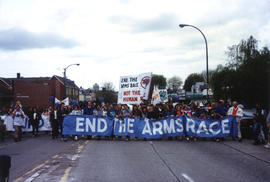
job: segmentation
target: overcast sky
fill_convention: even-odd
[[[18,71],[24,77],[33,77],[58,75],[63,76],[63,68],[73,63],[80,63],[80,66],[73,66],[67,69],[67,77],[75,81],[77,85],[85,88],[92,87],[94,83],[113,82],[117,90],[120,76],[149,72],[156,74],[162,74],[168,78],[175,75],[180,76],[183,80],[191,73],[205,71],[205,44],[202,36],[197,30],[190,27],[178,28],[180,23],[189,24],[199,27],[204,33],[208,41],[209,51],[209,68],[214,69],[219,64],[225,64],[227,59],[225,52],[229,46],[239,43],[241,39],[247,39],[251,34],[258,40],[261,46],[270,46],[270,0],[210,0],[206,1],[196,0],[88,0],[6,0],[0,0],[0,77],[15,77]]]

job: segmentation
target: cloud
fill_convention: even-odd
[[[64,22],[67,21],[70,16],[71,10],[65,9],[61,9],[57,11],[53,17],[56,21],[60,22]]]
[[[0,30],[0,49],[13,51],[20,50],[30,49],[41,48],[39,49],[46,48],[51,48],[55,47],[66,48],[71,48],[76,46],[80,44],[79,43],[73,40],[65,38],[59,35],[50,33],[37,33],[29,32],[29,31],[17,28],[11,28],[13,29],[4,30]]]
[[[109,18],[109,21],[116,24],[121,24],[125,26],[128,26],[132,31],[133,32],[139,33],[148,32],[169,31],[175,28],[178,23],[176,16],[173,14],[163,14],[161,15],[153,18],[145,19],[137,19],[129,17],[121,16],[113,16]]]

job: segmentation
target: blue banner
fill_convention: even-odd
[[[214,120],[202,119],[192,118],[186,117],[185,123],[186,129],[185,127],[186,134],[190,136],[201,137],[208,137],[206,138],[212,137],[219,138],[228,137],[232,136],[233,137],[237,136],[237,128],[236,121],[235,117],[226,117],[221,120]]]
[[[67,116],[64,118],[63,125],[63,134],[66,135],[85,135],[104,136],[111,136],[113,132],[113,126],[114,120],[107,117],[99,117],[87,115],[82,115],[84,116]]]
[[[186,135],[200,137],[205,137],[209,138],[214,137],[222,137],[237,136],[237,132],[236,121],[234,117],[227,117],[221,120],[213,120],[192,118],[183,116],[175,117],[168,117],[164,119],[158,120],[153,120],[127,117],[123,118],[117,118],[111,119],[107,117],[103,117],[89,116],[86,115],[82,116],[65,116],[63,124],[63,134],[68,135],[84,135],[109,136],[113,135],[118,136],[127,136],[143,138],[155,138],[170,137]]]
[[[114,135],[119,136],[130,136],[144,138],[159,138],[173,136],[182,136],[184,133],[184,118],[182,117],[170,117],[165,119],[159,120],[140,119],[135,117],[136,118],[125,117],[127,118],[118,119],[120,118],[115,118],[114,123]]]

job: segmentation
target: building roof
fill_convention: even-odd
[[[0,80],[1,80],[6,84],[11,87],[12,87],[12,81],[22,81],[27,82],[44,81],[48,81],[52,79],[54,77],[55,77],[63,84],[64,84],[64,78],[56,75],[55,75],[52,77],[28,77],[12,78],[1,78],[0,76]],[[78,89],[80,88],[75,84],[75,82],[69,79],[66,79],[66,85],[69,86],[74,87]]]
[[[44,80],[49,81],[50,79],[50,77],[22,77],[18,78],[0,78],[2,80],[10,86],[12,86],[12,81],[16,81],[15,80],[28,82],[41,81],[39,80],[44,81]]]
[[[87,89],[85,89],[81,88],[80,90],[82,94],[88,95],[94,92],[93,90],[89,88]]]
[[[5,79],[7,78],[1,78],[0,76],[0,81],[1,81],[5,84],[7,85],[5,86],[11,87],[12,83],[12,81],[10,80]]]
[[[67,78],[66,81],[66,85],[69,86],[74,87],[78,89],[80,88],[75,84],[75,82]],[[53,79],[51,78],[56,77],[63,85],[65,81],[65,79],[64,78],[60,76],[55,75],[49,79]]]

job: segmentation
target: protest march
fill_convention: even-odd
[[[263,123],[255,121],[262,116],[263,111],[261,107],[257,106],[255,112],[246,112],[241,104],[234,102],[230,105],[222,100],[217,102],[201,103],[186,103],[182,102],[174,103],[168,98],[166,89],[161,90],[155,87],[150,98],[149,93],[152,73],[143,73],[138,75],[122,76],[120,78],[118,97],[118,103],[99,104],[94,102],[88,102],[82,105],[76,104],[70,105],[68,99],[64,99],[62,103],[57,97],[54,105],[43,109],[31,108],[27,111],[23,111],[24,108],[19,101],[15,104],[15,109],[10,108],[8,112],[0,117],[8,132],[14,131],[14,141],[20,141],[23,132],[32,132],[33,136],[38,136],[40,132],[45,131],[50,132],[53,139],[60,137],[66,142],[69,138],[76,140],[84,138],[88,139],[105,137],[105,139],[120,139],[125,136],[126,140],[153,139],[160,139],[164,138],[182,140],[184,139],[198,141],[200,138],[217,140],[218,142],[230,137],[237,141],[242,141],[241,128],[241,122],[245,119],[250,119],[254,120],[254,143],[267,142],[267,131]]]

